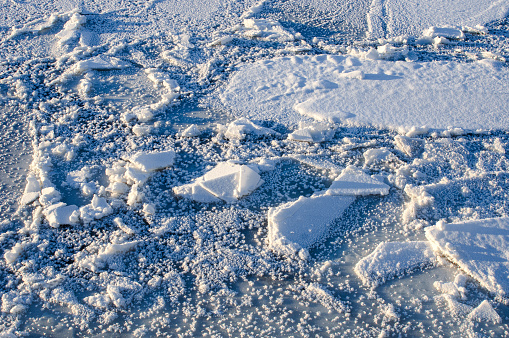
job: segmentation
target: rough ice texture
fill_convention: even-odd
[[[468,129],[509,127],[509,109],[506,103],[509,99],[509,71],[495,63],[415,62],[369,60],[367,55],[362,57],[323,55],[311,56],[294,56],[261,61],[241,67],[233,77],[222,95],[223,102],[232,108],[234,114],[260,120],[276,120],[283,123],[296,124],[302,119],[302,115],[322,121],[339,121],[365,125],[398,126],[425,126],[442,129],[452,126]]]
[[[347,166],[341,173],[332,184],[327,191],[326,195],[351,195],[355,196],[376,195],[387,195],[390,188],[387,184],[381,182],[377,179],[373,178],[360,169],[354,166]]]
[[[509,9],[509,2],[504,0],[499,1],[481,0],[471,0],[458,2],[446,1],[422,1],[373,0],[367,16],[368,24],[368,37],[373,38],[380,38],[393,37],[403,35],[418,35],[425,29],[431,26],[440,26],[445,24],[463,26],[472,26],[482,25],[494,20],[500,19],[505,17]]]
[[[426,229],[426,236],[432,245],[434,250],[445,256],[460,267],[465,272],[476,280],[489,291],[501,296],[506,296],[509,291],[509,263],[508,259],[509,245],[509,218],[492,218],[487,219],[448,224],[440,223]]]
[[[216,167],[209,171],[204,175],[198,178],[192,183],[173,188],[174,193],[180,196],[189,198],[199,202],[217,202],[221,200],[228,202],[233,202],[244,196],[249,194],[263,184],[263,181],[259,175],[257,165],[244,165],[228,162],[221,162],[216,165]]]
[[[130,157],[130,162],[143,171],[148,172],[166,168],[173,165],[175,157],[175,152],[171,150],[167,151],[155,152],[150,153],[144,152],[139,152],[135,154],[131,159]]]
[[[359,261],[355,267],[355,271],[364,284],[373,286],[377,286],[394,277],[415,269],[428,266],[433,266],[436,262],[436,257],[430,244],[425,241],[416,241],[412,242],[391,242],[379,244],[373,252]]]

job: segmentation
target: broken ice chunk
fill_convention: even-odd
[[[394,277],[417,268],[429,266],[436,264],[436,258],[430,244],[426,241],[416,241],[412,242],[398,242],[380,243],[373,252],[359,261],[356,265],[354,270],[365,285],[377,286]]]
[[[100,55],[100,56],[93,57],[87,60],[79,61],[70,69],[73,74],[78,74],[86,72],[92,70],[105,70],[120,69],[125,68],[130,66],[130,64],[117,58],[113,57],[104,56]]]
[[[354,166],[347,166],[335,180],[326,192],[327,195],[351,195],[355,196],[378,195],[387,195],[389,191],[390,187],[386,184],[368,175],[362,170]]]
[[[94,220],[102,218],[112,213],[113,211],[111,207],[107,202],[105,198],[94,195],[90,204],[84,206],[79,209],[80,213],[80,216],[84,223],[89,223]]]
[[[231,139],[244,139],[246,135],[251,134],[257,136],[276,135],[280,134],[271,129],[260,126],[245,118],[241,118],[234,121],[229,124],[227,129],[224,134],[226,138]]]
[[[509,217],[478,220],[447,224],[441,222],[431,227],[426,228],[426,236],[435,251],[445,256],[460,267],[464,271],[476,280],[489,291],[501,296],[506,296],[509,291],[509,262],[508,258],[509,246]]]
[[[290,202],[274,208],[269,209],[268,216],[269,245],[279,253],[292,255],[302,248],[306,249],[325,236],[332,221],[340,217],[355,199],[355,197],[347,196],[336,196],[319,195],[308,197],[301,197],[296,201]]]
[[[34,201],[38,198],[39,198],[40,190],[40,185],[38,179],[31,173],[27,176],[26,181],[27,181],[23,195],[20,201],[20,205],[25,205],[30,203]]]
[[[175,157],[175,153],[172,149],[168,151],[163,151],[150,153],[144,152],[139,152],[129,159],[130,162],[140,169],[146,172],[149,172],[165,168],[173,165]]]
[[[201,133],[197,126],[193,124],[191,125],[181,133],[180,134],[181,137],[196,137],[200,135]]]
[[[484,300],[481,304],[472,311],[468,316],[469,319],[481,322],[484,321],[490,321],[494,323],[495,324],[497,324],[501,322],[501,318],[493,308],[491,304],[486,300]]]
[[[219,199],[228,202],[233,202],[244,196],[249,194],[260,186],[263,182],[258,173],[258,169],[256,165],[244,165],[227,162],[220,162],[214,168],[201,177],[197,178],[193,183],[178,187],[173,188],[174,193],[180,196],[187,197],[200,202],[215,202]]]
[[[47,208],[43,210],[43,215],[44,214],[50,226],[57,229],[60,225],[72,225],[77,224],[79,220],[79,216],[78,207],[74,205],[65,205],[67,204],[62,202],[57,204],[52,205]]]
[[[288,139],[291,140],[304,142],[317,143],[329,141],[334,137],[335,131],[326,124],[314,123],[307,125],[300,123],[299,125],[299,129],[288,135]]]

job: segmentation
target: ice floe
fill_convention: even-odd
[[[365,285],[374,286],[379,285],[392,278],[415,269],[432,266],[436,264],[437,260],[430,244],[426,241],[416,241],[414,242],[391,242],[379,244],[373,252],[359,261],[355,267],[356,273]]]
[[[268,214],[268,238],[269,246],[278,253],[290,256],[297,254],[302,258],[307,256],[306,249],[325,237],[330,230],[330,226],[334,220],[340,218],[343,213],[355,200],[357,196],[376,195],[388,195],[389,186],[371,177],[361,170],[353,166],[346,167],[328,189],[308,197],[301,196],[298,200],[289,202],[277,207],[270,208]]]
[[[192,199],[199,202],[217,202],[221,200],[228,202],[233,202],[257,189],[263,182],[259,174],[259,168],[255,165],[246,165],[229,162],[220,162],[213,169],[209,171],[204,175],[196,179],[192,183],[172,188],[176,195]]]
[[[426,228],[426,237],[430,242],[436,252],[443,255],[459,266],[461,269],[489,291],[497,295],[506,297],[509,290],[509,282],[507,278],[509,274],[509,264],[507,256],[509,249],[509,218],[493,218],[447,224],[439,221],[435,226]]]
[[[468,63],[444,62],[392,62],[349,56],[318,55],[314,56],[294,56],[261,61],[241,67],[222,94],[222,100],[231,107],[236,115],[242,114],[248,118],[297,124],[305,115],[320,121],[345,122],[373,125],[410,127],[417,126],[445,129],[451,126],[475,130],[479,128],[504,128],[508,126],[503,117],[509,115],[506,103],[509,93],[509,73],[505,68],[488,66],[478,62]]]

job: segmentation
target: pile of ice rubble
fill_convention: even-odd
[[[92,196],[91,203],[81,207],[60,202],[61,194],[50,181],[41,161],[34,160],[33,166],[39,177],[33,174],[28,175],[25,191],[21,199],[21,205],[26,205],[37,201],[38,206],[36,210],[40,223],[40,215],[44,215],[50,226],[56,228],[62,225],[75,225],[81,221],[86,224],[111,214],[113,210],[103,195],[107,192],[113,197],[125,196],[128,205],[134,205],[142,200],[142,195],[139,191],[140,186],[144,184],[150,176],[152,172],[172,166],[176,155],[173,150],[148,153],[149,152],[139,152],[135,154],[126,161],[119,161],[111,168],[105,169],[110,183],[106,188],[97,186],[94,182],[89,181],[93,168],[85,167],[78,171],[69,173],[66,183],[75,188],[79,188],[84,196]],[[148,211],[152,208],[147,204],[143,209]]]

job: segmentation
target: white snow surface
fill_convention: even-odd
[[[355,271],[364,284],[372,286],[377,286],[392,278],[415,269],[432,266],[436,263],[436,257],[430,244],[426,241],[411,241],[409,242],[396,242],[380,243],[373,252],[359,261],[355,267]]]
[[[367,15],[368,27],[367,37],[372,38],[385,38],[394,37],[402,35],[410,35],[417,36],[425,29],[432,26],[442,26],[446,25],[474,27],[478,25],[483,25],[492,21],[505,17],[509,10],[509,1],[503,0],[494,1],[486,0],[470,0],[458,2],[452,1],[408,1],[386,0],[372,0],[370,8]]]
[[[305,116],[321,121],[341,122],[389,127],[406,126],[424,126],[441,129],[451,126],[467,129],[490,128],[499,129],[508,127],[509,71],[493,61],[467,63],[445,62],[415,62],[374,60],[363,57],[328,55],[294,56],[261,61],[248,65],[241,66],[221,95],[222,101],[232,109],[234,115],[263,120],[276,120],[283,123],[296,124]]]
[[[489,291],[499,296],[507,296],[509,289],[509,282],[507,277],[509,273],[509,218],[492,218],[486,219],[446,224],[441,222],[432,227],[426,228],[426,237],[432,245],[434,250],[448,258]]]

